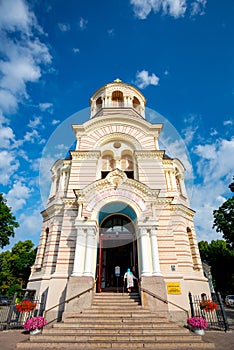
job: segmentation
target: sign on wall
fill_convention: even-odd
[[[167,293],[170,294],[181,294],[181,289],[180,282],[168,282],[167,284],[166,282],[167,288]]]

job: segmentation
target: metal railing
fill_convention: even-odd
[[[17,298],[13,298],[10,305],[2,306],[0,308],[0,330],[12,329],[23,328],[24,324],[28,318],[30,318],[34,316],[42,316],[43,310],[44,305],[36,299],[30,300],[37,304],[35,309],[29,312],[19,312],[16,307],[16,304],[15,299]]]
[[[227,319],[226,313],[223,304],[222,299],[219,292],[217,293],[212,293],[211,296],[205,296],[205,299],[200,296],[195,296],[190,293],[189,294],[189,299],[191,315],[192,317],[196,316],[205,318],[208,324],[209,328],[220,330],[224,330],[225,332],[229,330],[229,325]],[[217,304],[217,308],[212,311],[207,310],[207,311],[201,308],[201,302],[204,302],[204,300],[209,300],[216,303]]]

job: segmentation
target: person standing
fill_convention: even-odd
[[[133,287],[134,287],[134,279],[137,279],[133,274],[130,269],[131,268],[128,268],[124,275],[124,282],[125,284],[125,280],[127,285],[126,286],[129,293],[131,292]]]

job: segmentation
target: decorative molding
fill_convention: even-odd
[[[98,191],[99,195],[109,190],[116,190],[115,195],[119,195],[120,193],[119,191],[120,189],[125,192],[136,194],[145,200],[150,201],[154,200],[158,197],[160,190],[152,190],[146,185],[136,180],[129,179],[124,172],[118,169],[115,169],[107,175],[105,179],[98,180],[85,187],[84,189],[74,189],[75,194],[78,199],[78,203],[87,202],[90,196],[93,196],[93,191]]]
[[[162,160],[163,165],[173,165],[174,163],[174,159],[169,159],[167,158]]]
[[[41,214],[44,220],[46,219],[50,219],[53,216],[57,215],[62,214],[64,206],[63,204],[54,204],[47,208],[43,211],[42,210]]]
[[[155,150],[153,151],[135,151],[134,154],[137,159],[163,159],[164,153],[165,155],[165,151],[159,150]]]
[[[62,198],[63,203],[70,206],[76,206],[76,208],[78,204],[77,202],[77,198],[71,197],[66,197]]]
[[[156,205],[170,206],[174,198],[175,197],[170,197],[160,198],[160,197],[156,199]]]
[[[182,204],[172,204],[171,206],[171,210],[174,211],[181,211],[190,216],[193,217],[195,213],[195,211],[190,208],[187,207]]]
[[[120,132],[114,132],[116,133],[111,133],[103,135],[98,141],[96,145],[96,147],[98,147],[104,143],[102,142],[108,143],[106,142],[116,141],[116,139],[119,141],[127,141],[127,142],[132,144],[135,148],[141,148],[142,146],[138,140],[133,136],[132,135],[124,134]]]
[[[73,160],[82,160],[87,159],[96,160],[100,158],[101,152],[99,151],[84,151],[78,150],[80,151],[70,151],[70,153],[72,157]]]

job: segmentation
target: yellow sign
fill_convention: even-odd
[[[168,294],[181,294],[181,291],[180,282],[168,282],[167,285],[167,290]]]

